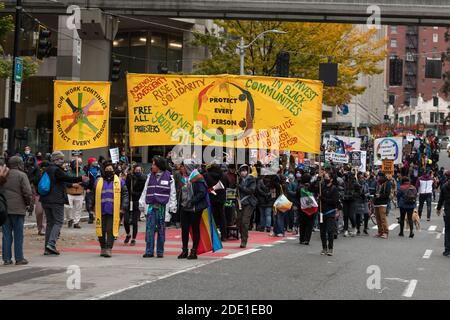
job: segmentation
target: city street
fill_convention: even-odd
[[[251,231],[248,248],[240,249],[238,240],[225,242],[222,251],[201,255],[197,261],[177,260],[181,245],[179,229],[171,228],[167,230],[165,258],[141,258],[145,245],[143,232],[139,234],[137,246],[133,247],[123,244],[124,232],[121,228],[121,238],[115,244],[112,259],[100,258],[93,225],[83,224],[83,228],[78,230],[64,227],[59,245],[62,253],[59,257],[41,255],[43,238],[36,235],[35,229],[27,229],[25,255],[30,261],[29,266],[0,266],[0,299],[196,299],[200,300],[217,299],[363,299],[447,299],[450,293],[450,279],[447,275],[450,260],[443,256],[443,220],[435,214],[436,203],[433,201],[433,214],[430,222],[422,219],[421,230],[415,232],[414,239],[398,237],[399,229],[395,216],[400,212],[396,210],[389,215],[390,235],[388,240],[374,238],[376,231],[370,221],[370,235],[344,238],[341,234],[335,244],[335,255],[330,257],[320,255],[321,245],[318,232],[314,232],[310,246],[299,245],[297,236],[288,233],[286,238],[272,238],[266,233]],[[68,272],[74,266],[80,270],[81,280],[79,289],[71,287]],[[369,289],[366,283],[376,283],[372,277],[376,268],[380,273],[380,288]],[[448,157],[441,152],[441,165],[449,169],[450,165]],[[139,230],[144,231],[145,225],[141,221]]]

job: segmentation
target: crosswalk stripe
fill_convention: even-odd
[[[246,250],[233,254],[223,257],[223,259],[232,259],[249,254],[255,252],[259,251],[262,249],[253,248],[255,249],[250,249]]]
[[[296,237],[289,237],[286,239],[291,240],[297,240]]]
[[[409,285],[408,286],[403,293],[402,296],[407,297],[412,297],[418,281],[413,279],[409,281]]]
[[[433,251],[434,250],[427,249],[424,254],[423,257],[423,259],[429,259]]]
[[[437,226],[433,225],[429,227],[428,230],[429,231],[435,231],[437,228]]]
[[[273,242],[278,244],[285,243],[286,243],[286,241],[280,240],[275,242]]]
[[[395,228],[399,226],[399,224],[398,223],[394,223],[390,225],[388,229],[390,230],[388,231],[391,231],[395,229]]]

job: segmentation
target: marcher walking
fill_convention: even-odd
[[[374,201],[375,214],[377,222],[378,230],[378,234],[375,236],[385,239],[389,238],[388,237],[389,232],[386,214],[386,209],[388,200],[391,194],[391,183],[387,179],[385,174],[379,171],[378,176],[378,183],[376,195]]]
[[[256,181],[255,177],[249,174],[249,166],[245,164],[242,164],[239,169],[240,176],[238,188],[239,192],[239,197],[238,201],[239,205],[238,212],[239,229],[241,236],[241,242],[240,247],[244,249],[247,245],[248,239],[248,234],[251,216],[257,204],[257,200],[255,196],[256,188]]]
[[[8,216],[6,221],[2,227],[2,257],[5,265],[12,265],[12,246],[14,241],[14,254],[16,265],[25,265],[29,263],[24,257],[23,249],[24,231],[24,223],[25,217],[28,207],[32,205],[32,193],[31,186],[26,173],[24,171],[24,163],[22,158],[18,156],[14,156],[9,159],[9,166],[10,170],[5,183],[0,190],[7,200],[8,212]]]
[[[410,179],[407,177],[402,178],[402,183],[397,193],[397,198],[398,204],[400,211],[400,231],[399,236],[404,237],[404,227],[405,217],[407,217],[410,230],[410,234],[409,237],[412,238],[414,237],[414,228],[412,216],[413,212],[416,207],[417,193],[417,189],[410,183]]]
[[[322,221],[320,224],[320,233],[322,244],[322,250],[321,254],[331,256],[333,255],[334,245],[334,238],[336,226],[335,216],[339,199],[339,192],[335,184],[335,179],[328,173],[324,173],[324,179],[322,185],[321,195],[319,198],[320,204],[320,208],[323,214]]]
[[[437,207],[437,214],[440,215],[443,207],[444,211],[443,217],[445,226],[445,236],[444,243],[445,249],[443,253],[444,256],[450,256],[450,232],[448,232],[450,229],[450,170],[445,171],[446,181],[442,187],[441,185],[441,191]]]
[[[139,204],[140,199],[146,184],[147,176],[142,173],[142,166],[136,165],[133,169],[133,173],[128,175],[127,176],[126,181],[127,189],[129,193],[129,198],[131,201],[129,209],[125,210],[124,219],[124,226],[126,233],[126,237],[123,243],[132,245],[133,247],[136,243],[136,239],[138,231],[138,223],[140,215]],[[131,236],[131,226],[133,230]]]

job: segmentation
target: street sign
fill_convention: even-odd
[[[19,103],[20,103],[21,95],[21,82],[15,82],[14,91],[14,102]]]
[[[381,171],[387,175],[393,175],[394,173],[394,160],[383,159],[382,162],[382,167]]]
[[[15,60],[15,70],[14,79],[16,83],[19,82],[21,83],[23,79],[23,59],[19,57],[16,57]]]

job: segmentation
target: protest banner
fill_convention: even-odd
[[[402,164],[403,137],[386,137],[384,138],[376,139],[374,143],[374,164],[378,166],[382,164],[382,160],[386,159],[390,160],[394,160],[394,164]]]
[[[323,84],[319,81],[283,78],[222,75],[218,76],[195,76],[136,74],[127,74],[127,85],[129,116],[130,146],[194,144],[244,148],[272,149],[275,145],[279,150],[288,150],[308,152],[318,154],[320,149],[320,138],[322,115]]]
[[[104,147],[108,146],[109,114],[109,108],[110,86],[110,82],[62,81],[58,80],[54,82],[54,117],[53,150],[80,150]]]
[[[394,173],[394,167],[395,161],[390,159],[383,159],[382,162],[382,167],[381,171],[386,174],[393,175]]]
[[[350,161],[350,152],[360,150],[361,144],[361,138],[356,138],[341,136],[329,135],[329,137],[325,137],[323,141],[324,146],[325,150],[325,161],[331,161],[337,163],[348,164]]]

